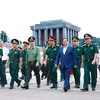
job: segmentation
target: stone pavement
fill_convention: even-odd
[[[17,85],[15,82],[15,86],[13,90],[9,90],[10,77],[9,73],[7,73],[7,77],[8,83],[6,86],[7,87],[1,88],[0,89],[0,100],[100,100],[100,79],[98,79],[97,86],[97,87],[96,91],[91,91],[91,88],[88,89],[90,89],[89,92],[81,92],[80,89],[76,89],[74,88],[74,84],[75,83],[71,84],[71,88],[68,92],[64,92],[62,88],[63,88],[63,82],[59,82],[59,70],[58,73],[58,87],[57,91],[56,89],[50,89],[50,86],[46,86],[46,79],[42,80],[41,83],[41,88],[39,89],[36,88],[36,85],[35,76],[33,76],[30,82],[30,89],[28,90],[21,89],[19,86],[17,89]],[[83,77],[82,79],[83,75],[83,71],[82,69],[81,82],[81,87],[82,89]],[[22,81],[21,85],[23,85],[24,81]],[[19,73],[19,76],[21,76],[21,73]]]

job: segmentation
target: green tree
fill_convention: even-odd
[[[1,31],[0,34],[0,39],[4,41],[5,42],[7,42],[7,36],[5,31]]]
[[[92,43],[96,44],[99,48],[100,46],[100,38],[94,37],[92,39]],[[79,40],[79,44],[82,45],[86,44],[85,43],[85,40],[81,38]]]

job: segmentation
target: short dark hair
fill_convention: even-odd
[[[68,39],[67,38],[63,38],[62,41],[65,39],[68,41]]]

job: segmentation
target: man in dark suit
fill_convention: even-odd
[[[60,60],[61,62],[61,67],[63,71],[64,81],[64,88],[63,88],[65,92],[68,92],[66,91],[70,89],[70,85],[69,81],[70,77],[70,72],[74,66],[76,68],[77,67],[76,62],[76,56],[74,50],[74,48],[68,45],[68,41],[65,37],[63,40],[63,46],[60,48],[56,57],[55,64],[55,66],[56,68],[59,63]]]

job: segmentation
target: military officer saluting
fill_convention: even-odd
[[[27,69],[26,75],[25,82],[23,86],[20,87],[24,89],[29,89],[29,83],[31,76],[31,74],[32,70],[33,70],[36,76],[37,88],[40,88],[40,78],[39,69],[40,55],[39,49],[36,47],[34,45],[35,38],[32,36],[28,38],[28,41],[30,46],[27,50],[26,57],[27,63],[27,67],[26,71]]]
[[[88,91],[88,86],[89,72],[91,72],[91,85],[92,91],[95,91],[96,86],[97,72],[96,62],[98,50],[96,45],[91,42],[92,38],[93,37],[89,34],[85,34],[84,37],[86,43],[83,47],[82,52],[82,60],[84,64],[84,82],[83,89],[80,90],[84,91]]]
[[[55,88],[56,90],[58,88],[57,83],[57,68],[55,66],[55,61],[57,53],[58,53],[59,47],[55,42],[56,40],[56,38],[55,38],[51,36],[50,35],[49,40],[50,46],[48,47],[45,54],[46,54],[45,62],[43,63],[47,63],[48,68],[49,66],[51,78],[51,83],[53,84],[51,88],[50,86],[51,89]]]
[[[75,50],[76,55],[77,59],[77,67],[76,68],[74,67],[73,69],[75,82],[75,86],[73,87],[78,88],[80,88],[80,71],[82,60],[82,47],[78,45],[78,41],[79,41],[78,37],[74,36],[73,38],[72,36],[72,43]]]
[[[22,73],[22,77],[19,79],[25,79],[26,73],[26,55],[29,43],[26,41],[24,41],[23,44],[24,44],[22,52],[22,67],[21,71]]]
[[[10,51],[8,55],[8,58],[5,66],[7,66],[9,62],[9,67],[11,78],[10,85],[9,89],[13,89],[14,87],[14,81],[18,84],[18,88],[20,86],[21,80],[18,79],[18,77],[19,67],[21,70],[22,64],[22,56],[20,50],[18,50],[18,46],[19,42],[17,39],[12,39],[11,43],[14,45],[12,45],[13,47]]]

